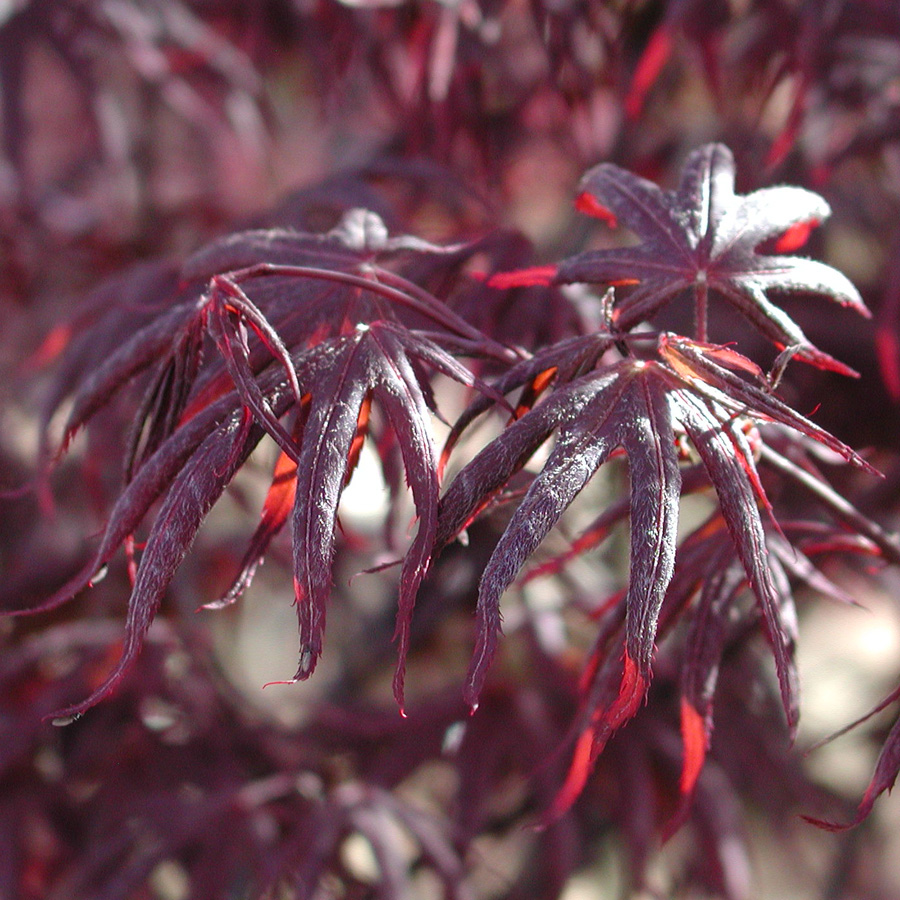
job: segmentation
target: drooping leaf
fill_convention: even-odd
[[[250,541],[240,566],[239,571],[228,590],[219,599],[203,604],[204,609],[219,609],[234,603],[249,586],[258,567],[262,561],[271,541],[287,521],[295,500],[296,476],[296,464],[282,451],[275,465],[272,480],[264,502],[259,524]]]
[[[56,717],[64,720],[78,716],[109,694],[134,661],[171,580],[193,541],[206,515],[264,433],[242,414],[236,414],[217,428],[200,446],[174,480],[156,517],[137,571],[137,576],[128,605],[124,647],[119,661],[103,682],[88,698],[57,713]]]
[[[560,429],[556,445],[510,522],[482,576],[478,607],[478,640],[466,687],[466,701],[475,704],[496,646],[500,625],[499,598],[527,559],[616,446],[623,446],[629,458],[632,489],[632,559],[628,598],[628,653],[644,679],[649,677],[656,618],[671,574],[674,557],[680,475],[664,380],[657,377],[656,367],[634,361],[624,361],[612,367],[582,377],[561,389],[511,425],[460,472],[442,499],[438,543],[455,535],[482,502],[520,468],[554,429]]]
[[[345,484],[352,444],[356,436],[360,410],[369,396],[381,407],[397,439],[419,521],[418,529],[401,567],[399,605],[395,638],[398,643],[398,665],[394,688],[402,708],[404,667],[415,595],[429,564],[437,530],[438,490],[437,456],[429,426],[429,405],[414,360],[472,387],[477,381],[462,365],[426,338],[383,321],[356,328],[352,333],[328,342],[329,370],[311,389],[310,407],[297,464],[297,481],[292,522],[294,577],[300,634],[300,663],[295,679],[309,677],[321,653],[326,607],[331,588],[331,568],[338,503]]]
[[[806,820],[828,831],[841,831],[854,827],[864,821],[870,814],[878,797],[883,793],[892,789],[900,771],[900,718],[892,727],[883,745],[876,764],[874,773],[854,816],[849,822],[841,823],[804,816]],[[896,691],[892,698],[896,700]],[[879,704],[880,709],[884,704]]]
[[[164,442],[142,467],[135,478],[123,489],[112,510],[98,547],[89,562],[52,595],[37,606],[26,610],[12,611],[10,615],[38,613],[48,611],[68,601],[77,593],[88,586],[143,521],[152,506],[168,488],[199,447],[220,425],[226,419],[233,405],[227,398],[211,406]]]
[[[721,513],[717,513],[679,546],[675,573],[667,603],[683,603],[699,588],[699,595],[687,613],[688,626],[683,661],[680,674],[681,684],[680,712],[682,745],[683,749],[679,806],[668,826],[667,833],[672,834],[688,814],[710,744],[713,725],[713,705],[723,653],[739,619],[733,614],[734,601],[747,582],[747,576],[731,541],[722,538],[727,529]]]
[[[360,416],[373,399],[383,415],[378,427],[394,444],[383,446],[386,469],[402,460],[419,523],[401,570],[396,635],[399,660],[394,690],[402,706],[404,667],[415,595],[430,561],[437,526],[438,464],[429,421],[438,410],[430,380],[434,372],[484,392],[503,406],[505,399],[470,373],[455,356],[484,354],[506,362],[518,356],[482,335],[427,290],[380,264],[379,259],[429,257],[451,277],[470,249],[460,246],[441,247],[412,238],[389,236],[379,217],[357,210],[324,237],[286,231],[248,232],[213,244],[185,264],[180,292],[89,376],[74,385],[73,411],[65,431],[66,440],[119,390],[155,363],[134,421],[126,462],[126,484],[92,560],[53,596],[28,613],[52,609],[85,587],[121,545],[127,546],[157,500],[163,498],[162,512],[193,523],[186,529],[172,527],[173,540],[185,539],[170,552],[177,565],[211,504],[236,470],[238,451],[230,452],[216,496],[203,489],[191,500],[183,479],[206,444],[227,442],[219,432],[236,417],[254,432],[272,436],[286,460],[276,476],[260,522],[233,586],[215,606],[234,600],[247,584],[274,534],[283,526],[291,506],[301,646],[300,678],[311,672],[319,653],[330,582],[337,504],[365,437],[368,416]],[[159,537],[143,552],[132,597],[128,649],[119,674],[135,654],[171,574]],[[245,268],[216,274],[216,268],[240,264]],[[412,330],[410,322],[425,323],[427,330]],[[65,395],[59,391],[52,405],[59,406]]]
[[[753,592],[760,606],[766,626],[766,632],[773,650],[785,711],[791,732],[795,730],[798,716],[797,677],[793,656],[796,639],[796,616],[790,594],[777,590],[774,580],[775,567],[768,557],[759,504],[768,502],[759,493],[761,488],[754,461],[742,432],[734,426],[726,413],[686,392],[679,392],[675,397],[677,414],[704,464],[716,490],[721,511]]]
[[[668,628],[680,611],[671,606],[663,621],[660,617],[674,568],[677,518],[682,479],[679,456],[684,438],[692,444],[706,477],[715,490],[728,539],[723,549],[718,534],[712,535],[723,572],[713,571],[701,559],[697,575],[681,576],[673,602],[682,610],[700,584],[708,607],[720,618],[745,580],[754,593],[775,660],[786,717],[792,732],[797,723],[797,676],[793,657],[797,624],[786,570],[767,548],[763,512],[778,531],[755,461],[760,439],[754,423],[775,422],[814,438],[862,470],[872,468],[848,447],[776,398],[758,367],[732,349],[663,334],[657,338],[658,361],[623,358],[566,381],[555,372],[544,395],[461,470],[441,500],[436,544],[441,547],[471,520],[555,431],[556,443],[509,522],[484,571],[479,589],[476,645],[465,688],[466,701],[475,706],[500,634],[500,597],[552,527],[615,447],[622,446],[629,460],[631,500],[616,502],[595,521],[600,534],[627,512],[631,517],[631,566],[625,601],[616,603],[624,614],[619,653],[607,646],[605,662],[593,657],[592,698],[584,703],[591,717],[583,724],[569,776],[553,807],[551,819],[571,805],[612,732],[636,712],[651,680],[651,663],[658,627]],[[710,725],[711,688],[722,643],[712,639],[717,630],[698,629],[693,657],[697,673],[685,701],[686,757],[683,779],[687,795],[692,791],[703,763]],[[520,363],[516,380],[497,381],[505,391],[541,367]],[[457,434],[487,402],[478,400],[453,430]],[[697,489],[700,469],[691,466],[691,489]]]
[[[280,361],[289,379],[296,381],[289,355],[354,325],[387,318],[438,330],[455,351],[489,355],[509,363],[516,355],[481,334],[427,290],[392,269],[395,258],[406,261],[426,258],[446,278],[453,278],[473,247],[466,245],[443,247],[403,236],[389,237],[380,218],[369,212],[353,209],[335,229],[322,236],[282,228],[240,232],[212,242],[189,258],[181,268],[179,289],[173,289],[169,267],[151,277],[136,301],[156,304],[150,315],[128,316],[115,306],[94,329],[100,337],[75,343],[71,361],[64,359],[65,376],[46,407],[45,424],[68,397],[74,403],[64,431],[64,443],[127,384],[150,368],[155,368],[134,421],[126,469],[130,476],[177,425],[188,406],[196,412],[198,400],[214,385],[213,397],[235,384],[260,421],[290,455],[292,445],[252,384],[273,358]],[[217,342],[219,355],[203,353],[201,338],[208,328]],[[115,289],[101,294],[107,307],[117,299]],[[99,340],[99,358],[91,342]]]

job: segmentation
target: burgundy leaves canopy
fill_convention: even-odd
[[[497,649],[501,626],[501,597],[601,466],[625,453],[631,498],[601,515],[630,516],[630,570],[627,591],[607,605],[597,644],[586,665],[582,709],[573,725],[574,761],[552,812],[557,815],[573,802],[610,735],[637,712],[651,684],[655,646],[684,614],[696,624],[684,662],[682,721],[685,755],[682,791],[692,792],[713,729],[710,699],[697,685],[713,683],[725,642],[696,627],[727,622],[745,585],[755,599],[758,619],[772,649],[787,722],[792,732],[797,723],[796,614],[784,565],[769,562],[770,546],[791,545],[777,523],[764,484],[768,436],[792,435],[795,457],[804,460],[806,443],[819,443],[855,467],[870,469],[860,456],[775,396],[774,387],[791,358],[850,375],[851,369],[814,346],[776,301],[786,293],[827,299],[867,316],[857,289],[833,267],[793,254],[807,231],[830,214],[824,199],[801,188],[771,187],[743,196],[734,193],[734,161],[728,148],[714,143],[689,155],[678,189],[668,191],[608,163],[596,167],[583,178],[578,209],[631,229],[638,245],[579,253],[553,266],[485,278],[471,274],[469,264],[488,242],[436,246],[409,235],[390,236],[376,214],[355,209],[325,236],[286,229],[243,232],[211,244],[181,266],[176,288],[155,299],[158,312],[81,377],[55,392],[47,420],[66,398],[72,403],[64,444],[133,379],[145,378],[146,386],[126,452],[126,481],[92,560],[38,610],[46,610],[74,596],[151,517],[129,601],[124,652],[111,674],[88,698],[59,712],[62,717],[78,716],[107,694],[133,662],[168,586],[208,512],[265,434],[281,452],[256,532],[231,589],[213,607],[236,601],[277,532],[290,521],[301,652],[295,680],[310,676],[321,653],[340,500],[367,434],[376,434],[386,475],[404,469],[418,522],[400,567],[395,637],[399,660],[393,690],[401,706],[414,603],[437,553],[493,506],[549,438],[554,442],[538,474],[533,476],[484,568],[477,603],[475,649],[464,689],[465,702],[476,708]],[[619,291],[599,301],[607,317],[603,329],[529,351],[505,347],[452,310],[458,296],[542,281],[593,283]],[[718,500],[717,539],[726,533],[735,562],[722,585],[719,571],[685,578],[679,569],[691,557],[677,530],[682,493],[710,489]],[[736,309],[782,353],[770,376],[735,348],[708,342],[707,305],[722,300]],[[440,496],[440,475],[460,435],[491,406],[515,410],[504,428],[464,465]],[[438,412],[431,379],[436,373],[477,392],[439,456],[431,422]],[[664,306],[686,300],[694,309],[692,336],[652,331],[652,319]],[[103,327],[120,328],[119,318],[93,326],[98,346],[111,346]],[[486,384],[473,371],[499,372]]]

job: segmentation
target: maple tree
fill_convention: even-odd
[[[742,804],[825,835],[862,823],[900,772],[900,724],[884,731],[873,776],[857,806],[811,777],[797,748],[804,610],[820,603],[866,604],[843,576],[862,573],[875,585],[900,563],[895,532],[896,426],[827,421],[861,383],[888,408],[897,391],[896,285],[853,284],[820,234],[850,221],[879,247],[894,207],[853,203],[854,179],[883,177],[868,156],[896,152],[891,129],[862,127],[822,153],[804,134],[847,115],[836,84],[876,78],[855,58],[821,50],[822,35],[898,48],[889,7],[874,0],[828,4],[827,16],[792,2],[597,4],[411,4],[150,4],[31,0],[0,19],[5,159],[12,179],[3,207],[5,303],[17,334],[46,317],[47,336],[8,350],[24,393],[6,404],[38,432],[35,473],[29,475],[3,438],[5,622],[1,819],[16,852],[0,865],[0,892],[30,897],[560,896],[593,862],[605,831],[622,835],[633,890],[652,887],[651,859],[677,830],[692,836],[688,862],[673,865],[671,891],[699,889],[737,900],[751,895]],[[146,152],[127,154],[137,208],[173,225],[172,236],[115,220],[90,187],[121,168],[113,121],[153,158],[160,133],[127,112],[133,90],[158,124],[171,114],[204,142],[241,137],[233,116],[248,107],[252,148],[290,138],[277,97],[302,65],[315,74],[304,88],[338,130],[387,119],[387,139],[365,165],[323,173],[272,208],[232,221],[195,170],[194,202],[167,209]],[[298,621],[292,689],[303,701],[299,725],[262,718],[209,638],[206,608],[225,618],[278,579],[288,585]],[[41,126],[25,92],[71,79],[88,125],[65,177],[41,169]],[[533,243],[502,210],[516,206],[516,163],[555,142],[569,178],[539,213],[572,210]],[[346,500],[370,459],[383,486],[378,528],[357,528]],[[503,888],[484,887],[478,848],[486,837],[517,849]],[[90,284],[85,259],[102,273],[73,317],[55,309],[56,276]],[[659,112],[670,102],[695,115],[691,90],[711,98],[703,129],[680,128]],[[230,498],[257,519],[231,511],[242,540],[215,538],[211,525]],[[110,107],[106,46],[134,78]],[[794,89],[777,128],[757,129],[778,87]],[[78,540],[57,541],[61,509],[78,524]],[[30,60],[41,45],[57,56],[57,68]],[[90,208],[97,237],[70,211]],[[765,40],[781,49],[775,65],[764,65]],[[896,702],[895,689],[853,728]],[[817,410],[826,385],[839,402]]]

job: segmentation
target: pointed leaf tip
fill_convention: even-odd
[[[613,733],[630,719],[637,711],[647,691],[648,682],[641,674],[637,664],[626,652],[624,656],[622,677],[616,699],[582,731],[577,740],[570,765],[564,783],[542,820],[541,827],[547,827],[567,812],[582,793],[595,763]]]
[[[392,683],[392,692],[402,718],[406,718],[405,705],[405,659],[398,659]]]
[[[618,695],[615,700],[605,712],[602,717],[601,721],[608,733],[603,743],[616,730],[635,715],[646,693],[649,683],[648,679],[641,673],[637,662],[626,652],[624,656],[623,672]]]
[[[595,733],[594,725],[585,728],[577,739],[571,763],[562,787],[554,799],[549,809],[541,821],[541,827],[545,828],[556,821],[570,809],[583,791],[593,767],[593,749]]]
[[[307,679],[313,672],[316,666],[318,659],[318,653],[314,652],[312,648],[307,646],[301,649],[299,660],[298,668],[293,680],[294,682]]]
[[[848,823],[839,823],[803,816],[805,820],[825,830],[835,832],[847,830],[860,824],[870,815],[877,799],[882,793],[891,791],[900,771],[900,718],[894,724],[886,739],[876,764],[875,771],[853,818]]]
[[[63,716],[55,716],[50,719],[51,726],[59,727],[66,727],[76,722],[81,718],[81,714],[75,712],[75,714]]]
[[[680,782],[680,801],[674,814],[665,826],[662,833],[662,842],[667,842],[682,826],[690,811],[697,782],[703,768],[709,743],[709,731],[708,724],[704,717],[686,697],[682,696],[680,704],[681,716],[681,728],[683,751],[683,761]]]

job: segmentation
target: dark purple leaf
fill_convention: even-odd
[[[535,402],[539,393],[553,382],[565,384],[593,368],[605,350],[612,346],[612,338],[605,335],[589,335],[565,340],[539,351],[534,355],[518,362],[492,383],[493,394],[482,390],[455,422],[446,441],[441,462],[445,462],[462,433],[477,416],[489,409],[496,400],[497,395],[501,396],[523,387],[523,396],[514,412],[516,419],[526,412]]]
[[[329,371],[311,387],[311,404],[298,459],[296,497],[292,520],[294,556],[294,579],[300,625],[300,663],[295,679],[309,677],[321,652],[327,600],[331,589],[331,568],[338,503],[347,478],[350,454],[363,404],[370,395],[383,410],[396,436],[420,524],[401,568],[399,604],[395,637],[398,643],[398,666],[394,684],[395,694],[402,707],[404,670],[414,599],[429,564],[437,530],[438,487],[437,458],[429,426],[429,406],[412,359],[421,362],[462,383],[473,386],[477,381],[463,366],[427,339],[385,321],[357,327],[353,333],[329,342]]]
[[[790,594],[777,590],[773,580],[774,568],[768,554],[758,503],[767,501],[759,492],[761,488],[754,461],[743,434],[723,410],[685,391],[675,395],[676,413],[700,456],[715,487],[722,513],[752,589],[759,603],[766,625],[766,632],[773,649],[784,706],[791,732],[796,729],[798,713],[797,698],[797,676],[793,656],[796,637],[796,616]]]
[[[900,770],[900,719],[891,728],[879,755],[873,776],[858,807],[856,814],[851,821],[844,823],[837,823],[804,816],[806,820],[824,829],[831,831],[842,831],[856,826],[869,816],[878,797],[885,791],[890,791],[893,787]]]
[[[780,349],[796,348],[796,358],[850,375],[852,370],[813,346],[794,322],[768,298],[770,291],[820,295],[868,316],[860,294],[845,276],[827,265],[801,257],[761,255],[756,248],[801,223],[825,221],[831,211],[822,197],[799,187],[772,187],[744,196],[734,194],[734,160],[728,148],[714,143],[693,152],[687,161],[678,190],[665,192],[653,183],[606,162],[587,173],[580,188],[640,238],[638,246],[585,252],[560,263],[555,281],[562,283],[585,281],[611,284],[639,282],[635,288],[617,302],[613,320],[624,331],[653,316],[660,308],[688,291],[693,294],[697,316],[697,340],[706,341],[706,308],[708,293],[724,298]]]
[[[848,446],[829,433],[798,413],[768,390],[764,390],[739,376],[718,362],[716,352],[725,351],[729,357],[748,363],[747,359],[725,347],[703,344],[666,333],[660,335],[659,346],[662,356],[680,376],[686,378],[692,389],[716,402],[736,415],[750,415],[785,425],[817,441],[836,453],[847,462],[873,475],[881,474]]]
[[[514,423],[459,473],[442,500],[438,543],[449,540],[491,495],[521,466],[554,429],[560,429],[555,448],[511,520],[482,577],[478,608],[478,639],[466,686],[467,702],[475,704],[496,645],[500,625],[498,600],[524,563],[614,448],[624,446],[629,458],[632,489],[632,560],[628,597],[627,653],[643,680],[649,678],[656,620],[673,567],[680,482],[674,435],[666,397],[667,382],[657,376],[657,368],[628,359],[603,371],[587,375],[562,388]]]
[[[575,422],[595,392],[614,380],[614,374],[605,379],[595,374],[589,374],[567,385],[561,386],[546,400],[508,426],[500,436],[490,443],[469,463],[459,472],[441,499],[441,512],[437,535],[437,546],[442,546],[454,538],[511,476],[521,469],[554,429],[567,422]]]
[[[204,519],[262,435],[262,431],[242,415],[233,415],[202,443],[172,483],[153,525],[137,571],[137,576],[128,605],[124,647],[119,661],[104,681],[87,699],[58,712],[56,718],[62,720],[76,718],[109,694],[135,660],[168,586]]]
[[[203,609],[219,609],[234,603],[249,586],[272,540],[288,520],[295,502],[296,464],[283,451],[276,462],[271,483],[264,502],[259,524],[250,540],[237,575],[224,595],[216,600],[203,604]],[[295,428],[295,432],[302,433],[302,425],[306,422],[304,417],[299,428]]]

